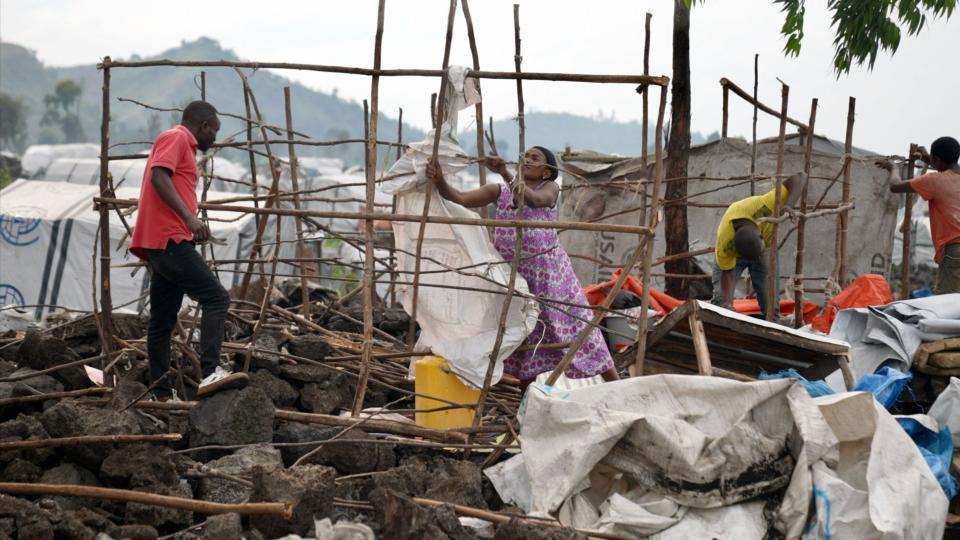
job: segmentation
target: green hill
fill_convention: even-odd
[[[120,96],[160,107],[180,106],[200,97],[198,68],[152,67],[154,68],[113,69],[111,79],[111,142],[151,140],[156,132],[175,124],[178,114],[150,111],[133,104],[117,101]],[[44,133],[39,123],[44,111],[43,96],[51,92],[57,80],[71,78],[82,86],[80,109],[81,125],[88,141],[98,141],[100,132],[102,75],[94,64],[59,68],[43,66],[29,49],[10,43],[1,43],[0,48],[0,91],[22,99],[28,107],[28,143],[44,142],[59,135],[51,129]],[[317,91],[268,71],[259,71],[249,81],[266,122],[284,126],[283,86],[291,86],[295,129],[320,140],[363,137],[362,104],[341,99],[335,95]],[[245,111],[240,82],[235,72],[227,68],[206,69],[207,98],[222,111],[243,115]],[[232,51],[224,49],[214,40],[202,38],[162,52],[149,58],[239,60]],[[300,155],[330,156],[341,157],[351,163],[362,163],[363,145],[354,144],[334,147],[302,147],[297,150]],[[397,130],[396,118],[381,112],[378,130],[385,139],[395,139]],[[223,117],[222,137],[243,130],[242,122]],[[404,139],[423,137],[421,130],[405,125]]]
[[[58,80],[69,78],[79,83],[84,90],[80,98],[79,115],[84,134],[89,141],[99,141],[102,75],[93,64],[70,67],[45,67],[30,49],[11,43],[0,43],[0,92],[22,99],[28,108],[28,144],[40,142],[58,142],[59,131],[51,128],[41,128],[39,124],[45,109],[43,97],[51,91]],[[115,98],[126,97],[160,107],[180,106],[200,97],[198,68],[153,67],[113,70],[111,80],[111,142],[146,141],[177,122],[178,113],[149,111],[130,103],[120,102]],[[362,138],[362,104],[342,99],[335,94],[314,90],[269,71],[259,71],[250,81],[265,120],[275,125],[284,125],[283,86],[291,86],[295,129],[318,139]],[[592,118],[565,113],[529,112],[526,120],[528,145],[541,145],[558,150],[568,146],[624,155],[638,155],[641,144],[641,128],[637,122],[624,123],[605,118]],[[236,73],[227,68],[206,69],[207,98],[222,111],[244,115],[243,93]],[[213,39],[199,38],[148,58],[238,60],[237,56]],[[351,164],[362,164],[363,145],[353,144],[334,147],[299,147],[299,155],[341,157]],[[517,125],[513,118],[494,122],[498,149],[505,156],[516,153]],[[397,132],[396,117],[380,112],[379,131],[384,140],[394,140]],[[237,119],[223,118],[222,137],[238,132],[244,127]],[[419,140],[424,136],[423,130],[404,125],[404,141]],[[472,132],[460,134],[461,143],[468,152],[475,153],[475,137]],[[701,134],[693,133],[693,144],[706,140]],[[238,151],[227,154],[234,159],[242,159],[243,155]]]

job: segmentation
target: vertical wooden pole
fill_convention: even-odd
[[[710,377],[713,373],[708,344],[705,333],[703,324],[699,314],[699,308],[695,305],[688,318],[688,323],[690,330],[693,343],[698,366],[698,374]]]
[[[365,255],[363,273],[363,336],[362,361],[352,411],[353,416],[357,416],[361,412],[369,376],[373,337],[373,307],[375,287],[374,278],[375,263],[374,250],[374,221],[366,218],[364,232]],[[374,74],[371,78],[371,94],[369,118],[365,157],[366,187],[366,213],[371,214],[375,212],[376,168],[377,159],[379,76]],[[385,8],[385,0],[379,0],[374,53],[374,70],[380,70]]]
[[[412,300],[410,318],[407,339],[408,348],[412,353],[415,343],[416,316],[419,298],[419,289],[422,248],[432,194],[435,188],[429,184],[425,186],[423,211],[422,211],[414,260],[414,270],[412,288]],[[435,109],[434,123],[435,123],[432,159],[436,159],[438,154],[441,131],[441,127],[443,123],[443,109],[442,102],[448,82],[447,70],[449,66],[449,60],[453,31],[454,17],[456,10],[457,0],[450,0],[447,23],[439,98],[434,97],[431,102]]]
[[[101,204],[99,208],[100,258],[100,279],[101,288],[100,309],[101,353],[104,358],[102,365],[109,361],[113,346],[112,339],[112,300],[110,274],[111,260],[109,213],[109,205]],[[102,112],[101,129],[100,172],[99,184],[101,197],[111,197],[109,184],[110,102],[110,81],[111,75],[110,68],[111,58],[108,56],[103,59]],[[108,377],[106,382],[108,386],[112,386],[113,377]]]
[[[475,106],[476,142],[477,150],[479,182],[481,186],[486,185],[486,169],[483,165],[485,154],[484,125],[483,105],[481,100]],[[472,18],[470,12],[468,0],[462,0],[462,9],[466,24],[468,37],[473,63],[473,69],[479,72],[480,68],[479,57]],[[485,207],[480,209],[480,215],[484,218],[488,218],[488,209]],[[480,90],[480,82],[478,78],[478,93]]]
[[[755,54],[754,61],[754,83],[753,102],[754,106],[753,110],[752,127],[752,143],[750,173],[751,174],[750,187],[750,195],[753,196],[756,194],[756,183],[753,177],[756,171],[757,151],[757,131],[758,109],[758,62],[759,54]]]
[[[727,138],[728,133],[729,101],[729,88],[726,86],[722,86],[722,119],[721,138],[723,139]]]
[[[279,207],[279,183],[280,177],[279,160],[274,157],[263,118],[247,78],[239,68],[234,68],[241,80],[254,111],[268,161],[268,165],[272,176],[272,181],[265,208]],[[263,291],[258,318],[251,335],[250,344],[244,354],[243,372],[249,371],[253,350],[264,323],[269,302],[271,289],[276,275],[280,246],[281,222],[282,214],[274,214],[276,229],[276,237],[269,279],[263,282]],[[248,278],[254,263],[254,253],[259,253],[262,248],[262,240],[267,223],[267,219],[263,219],[259,222],[246,274]],[[261,256],[260,263],[263,269],[263,260]],[[261,269],[261,275],[266,273]]]
[[[298,210],[301,208],[299,191],[298,164],[295,145],[293,142],[294,134],[292,123],[292,111],[290,87],[284,86],[284,100],[287,137],[289,141],[288,146],[288,159],[290,164],[291,184],[293,192],[293,200],[294,208]],[[299,266],[301,297],[301,311],[304,318],[310,320],[310,298],[307,280],[307,252],[303,238],[303,230],[302,217],[296,216],[295,223],[297,242],[297,258],[300,259]]]
[[[643,376],[648,324],[649,323],[650,273],[655,242],[655,233],[658,221],[660,201],[660,190],[664,175],[662,131],[667,100],[667,89],[664,85],[660,90],[660,100],[655,139],[655,166],[653,192],[647,222],[653,234],[642,240],[646,245],[643,256],[642,277],[642,292],[641,313],[639,322],[637,350],[634,363],[629,367],[630,376]]]
[[[851,96],[848,105],[848,111],[847,126],[844,150],[845,154],[845,165],[843,173],[842,198],[841,205],[846,205],[850,198],[850,184],[853,147],[852,143],[854,122],[855,118],[856,98]],[[847,284],[847,242],[849,218],[849,212],[843,212],[838,215],[839,225],[839,272],[837,284],[842,288]]]
[[[642,96],[642,139],[641,160],[644,167],[647,163],[648,155],[648,102],[649,86],[644,88]],[[647,12],[645,18],[644,56],[643,63],[643,75],[649,75],[649,63],[652,13]]]
[[[252,110],[251,112],[249,89],[245,83],[243,87],[246,116],[246,136],[248,159],[250,170],[250,180],[252,184],[253,203],[255,208],[259,207],[258,197],[259,193],[259,188],[257,178],[255,154],[252,142]],[[247,290],[251,279],[251,273],[254,265],[253,258],[260,255],[259,248],[255,243],[249,256],[251,260],[248,263],[247,268],[242,276],[238,295],[240,299],[245,299]],[[269,216],[262,216],[255,214],[255,222],[258,231],[261,231],[261,221],[267,220]],[[264,271],[261,264],[261,276]],[[262,235],[262,231],[257,234]]]
[[[516,227],[515,246],[513,257],[510,267],[509,279],[501,310],[497,332],[485,375],[472,425],[476,428],[481,421],[492,380],[492,376],[502,344],[506,321],[508,317],[514,294],[519,261],[522,256],[522,227]],[[522,87],[522,80],[517,78],[517,88],[519,131],[519,160],[518,175],[514,186],[519,190],[516,219],[523,220],[525,182],[523,178],[523,155],[525,151],[525,136],[524,105]],[[521,44],[519,22],[519,5],[514,3],[515,59],[515,69],[518,74],[521,70]],[[469,456],[469,449],[464,455]]]
[[[804,215],[807,210],[807,196],[812,164],[812,149],[815,131],[815,126],[818,104],[818,98],[813,98],[811,105],[810,119],[808,124],[809,128],[806,134],[804,161],[804,170],[807,180],[804,184],[800,199],[800,215],[797,227],[797,232],[795,266],[794,298],[795,302],[794,317],[794,328],[800,328],[804,325],[803,316],[803,282],[805,239],[805,229],[806,219]]]
[[[771,321],[779,317],[779,279],[778,254],[777,249],[779,244],[778,235],[779,223],[775,221],[770,224],[772,241],[766,248],[767,262],[767,291],[766,320]],[[782,84],[782,96],[780,126],[777,153],[777,160],[775,180],[775,196],[774,217],[779,217],[782,206],[781,190],[784,161],[785,140],[789,95],[789,86]]]
[[[391,282],[389,286],[390,307],[396,306],[396,288],[400,275],[396,272],[397,268],[396,249],[392,249],[390,253]],[[396,160],[400,161],[403,151],[402,125],[403,127],[403,108],[399,108],[398,120],[397,139]],[[391,199],[391,213],[395,214],[397,210],[397,198],[395,194]]]
[[[206,101],[206,75],[205,71],[200,71],[200,77],[201,85],[200,83],[201,97],[201,101]]]
[[[507,289],[501,309],[494,346],[489,357],[488,364],[472,424],[474,428],[478,427],[482,419],[492,380],[492,376],[502,345],[502,341],[506,323],[514,295],[519,261],[522,256],[522,239],[524,231],[522,227],[516,227],[514,253],[511,262]],[[518,116],[518,132],[519,150],[517,179],[513,188],[518,190],[515,200],[517,205],[516,220],[523,220],[525,184],[523,176],[525,145],[525,121],[524,112],[525,108],[522,87],[522,80],[518,77],[517,82]],[[514,3],[515,63],[515,69],[518,74],[521,70],[521,43],[519,23],[519,5]],[[471,450],[467,449],[464,454],[464,459],[469,459]],[[472,443],[474,434],[467,441]],[[493,134],[491,117],[491,139]],[[493,151],[497,152],[494,146]]]
[[[900,285],[900,300],[908,299],[910,294],[910,271],[911,257],[912,235],[913,228],[912,223],[912,208],[914,204],[916,195],[912,193],[905,193],[905,199],[904,218],[900,228],[902,240],[902,251]],[[911,144],[909,148],[908,157],[906,161],[906,179],[909,180],[913,178],[915,173],[914,168],[914,154],[917,150],[917,144]]]

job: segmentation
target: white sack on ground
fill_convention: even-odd
[[[430,351],[446,359],[452,371],[467,384],[477,387],[482,386],[498,329],[499,320],[509,279],[510,269],[493,245],[485,227],[428,223],[425,229],[421,257],[417,318],[422,331],[416,348]],[[478,214],[442,198],[425,178],[425,170],[432,153],[434,135],[432,130],[423,141],[411,144],[405,154],[384,174],[388,177],[402,175],[383,184],[383,191],[396,196],[396,214],[422,215],[426,189],[433,190],[428,215],[464,218],[479,218]],[[517,274],[514,290],[520,295],[512,298],[499,354],[495,366],[492,383],[499,381],[503,372],[503,361],[526,339],[538,320],[539,308],[535,300],[529,298],[529,290],[524,279]],[[413,274],[420,223],[394,221],[392,225],[397,253],[396,262],[402,284],[398,288],[404,309],[410,314],[413,303]],[[445,176],[452,177],[469,164],[466,154],[449,135],[449,124],[442,124],[438,159]],[[454,90],[463,93],[464,78],[450,81]],[[462,108],[472,100],[454,99],[449,101]],[[468,267],[462,274],[448,270],[460,267]],[[451,76],[459,72],[451,69]]]
[[[850,344],[852,358],[851,367],[856,380],[864,375],[873,373],[884,364],[903,371],[909,371],[916,350],[924,341],[936,341],[960,335],[960,294],[947,294],[894,302],[885,306],[847,309],[839,312],[829,334],[833,338],[844,340]],[[845,390],[839,370],[825,380],[834,390],[841,392]]]
[[[928,412],[928,415],[935,419],[940,426],[946,426],[950,429],[955,450],[960,447],[960,379],[951,376],[949,385],[937,398]]]
[[[485,471],[502,497],[534,515],[555,514],[572,526],[635,535],[658,534],[657,538],[682,538],[692,530],[720,537],[760,538],[774,526],[789,538],[798,538],[811,522],[834,537],[891,538],[933,537],[943,526],[948,502],[917,448],[892,417],[867,393],[849,393],[814,402],[796,380],[780,380],[746,383],[710,377],[660,375],[570,390],[553,390],[534,385],[527,394],[521,418],[522,454]],[[844,505],[857,490],[862,500],[858,506]],[[817,512],[808,515],[817,495]]]

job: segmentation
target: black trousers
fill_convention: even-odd
[[[185,294],[200,304],[202,311],[200,330],[200,357],[203,378],[213,373],[218,365],[224,334],[224,325],[230,301],[229,295],[190,241],[175,243],[171,240],[164,250],[145,250],[151,272],[150,283],[150,302],[151,306],[147,340],[151,382],[161,379],[156,385],[158,393],[169,393],[172,388],[172,379],[167,373],[170,367],[170,339],[177,322],[177,317]]]

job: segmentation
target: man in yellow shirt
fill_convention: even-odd
[[[764,254],[765,249],[776,248],[776,240],[773,236],[772,223],[759,223],[760,219],[774,215],[776,191],[772,189],[765,194],[746,198],[731,204],[725,212],[718,226],[715,247],[715,257],[716,265],[713,273],[714,303],[732,309],[735,285],[744,270],[748,270],[764,318],[766,318],[767,285],[766,280],[768,270]],[[781,212],[787,213],[793,218],[793,206],[799,199],[807,175],[798,172],[784,181],[781,187]]]

